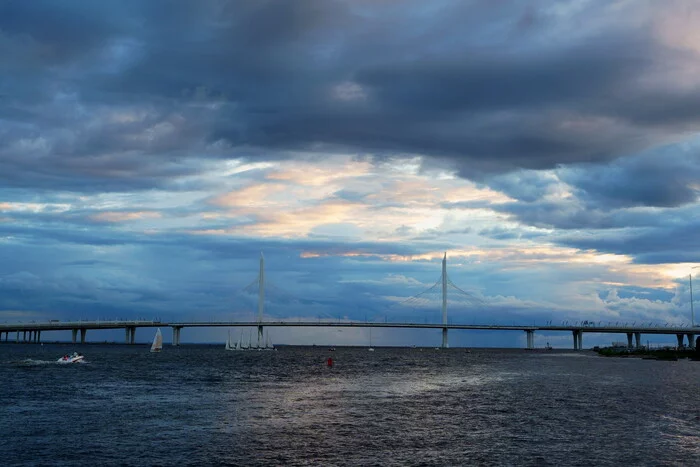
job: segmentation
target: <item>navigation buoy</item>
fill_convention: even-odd
[[[333,365],[333,360],[330,356],[327,360],[327,365],[328,367],[332,367]]]

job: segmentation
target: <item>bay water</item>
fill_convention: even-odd
[[[381,348],[369,353],[366,348],[279,347],[277,351],[225,351],[223,345],[166,346],[161,353],[151,353],[146,345],[1,344],[0,349],[0,464],[9,466],[50,465],[150,466],[155,465],[450,465],[700,465],[700,362],[605,358],[591,352],[478,349]],[[56,359],[77,349],[84,354],[87,364],[58,364]]]

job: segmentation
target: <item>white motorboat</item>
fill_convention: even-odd
[[[65,355],[57,360],[58,363],[62,363],[66,364],[71,363],[80,363],[84,362],[84,357],[83,355],[76,352],[72,352],[74,353],[71,355]]]

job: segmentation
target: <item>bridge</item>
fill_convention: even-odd
[[[14,338],[10,342],[25,343],[40,343],[42,332],[72,330],[72,343],[78,343],[76,336],[80,335],[80,343],[85,343],[87,330],[114,329],[125,329],[125,343],[134,344],[136,328],[171,327],[173,337],[172,344],[176,346],[180,345],[180,333],[183,328],[210,327],[245,327],[258,328],[259,332],[264,327],[369,328],[397,328],[430,329],[452,330],[514,331],[526,332],[527,349],[534,349],[534,332],[571,332],[573,337],[573,350],[583,349],[583,333],[606,333],[626,335],[628,348],[641,348],[641,335],[646,334],[676,335],[679,348],[683,345],[686,337],[690,348],[695,348],[695,335],[700,335],[700,328],[672,326],[588,325],[524,325],[417,323],[390,323],[343,321],[219,321],[168,322],[156,321],[132,320],[94,321],[68,321],[62,322],[53,320],[49,322],[41,322],[0,324],[0,341],[8,342],[12,333]]]
[[[585,321],[572,325],[542,325],[459,324],[447,323],[447,289],[449,284],[461,291],[447,277],[446,262],[446,254],[442,261],[442,275],[432,288],[441,285],[442,308],[442,323],[410,323],[346,321],[269,321],[263,320],[265,287],[264,259],[261,254],[258,279],[254,283],[258,288],[258,319],[254,321],[214,321],[170,322],[139,320],[123,320],[101,321],[97,320],[32,322],[28,323],[0,323],[0,342],[8,342],[10,334],[14,334],[14,343],[41,343],[41,332],[72,330],[72,343],[77,343],[77,337],[80,332],[80,343],[85,343],[87,330],[114,329],[125,329],[125,343],[134,345],[136,328],[171,327],[173,335],[172,345],[179,346],[182,328],[211,327],[256,327],[258,332],[258,343],[263,341],[263,327],[387,328],[442,329],[442,348],[448,348],[448,330],[517,331],[526,332],[526,347],[533,350],[535,332],[571,332],[573,339],[573,350],[583,350],[583,333],[614,333],[627,335],[627,348],[641,348],[641,334],[654,334],[675,335],[680,348],[687,337],[689,348],[695,348],[695,334],[700,335],[700,327],[696,327],[693,322],[690,327],[661,325],[603,325]]]

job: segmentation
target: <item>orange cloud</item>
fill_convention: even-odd
[[[162,217],[160,213],[152,211],[140,211],[124,212],[106,211],[90,216],[91,219],[98,222],[115,223],[158,218]]]
[[[217,196],[211,199],[209,203],[216,206],[233,208],[236,207],[258,207],[270,205],[279,205],[284,203],[285,197],[275,201],[275,196],[289,189],[284,184],[265,183],[259,184],[252,185]]]
[[[372,168],[371,164],[367,162],[348,161],[341,164],[327,167],[308,164],[297,164],[291,167],[286,167],[268,174],[267,179],[274,180],[283,181],[305,186],[324,186],[347,179],[363,177],[372,173]]]
[[[336,224],[350,222],[358,224],[355,219],[360,218],[359,213],[366,208],[363,204],[342,201],[332,201],[315,206],[289,211],[277,212],[273,214],[261,214],[262,221],[256,224],[242,227],[244,232],[260,235],[289,237],[309,234],[314,228],[326,224]]]

